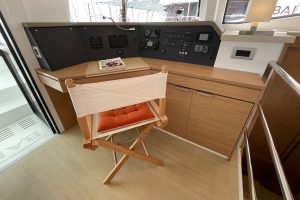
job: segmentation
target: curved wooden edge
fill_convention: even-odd
[[[163,65],[161,72],[166,73],[168,73],[167,68],[167,66],[165,65]]]
[[[67,88],[71,88],[75,87],[74,80],[70,78],[69,78],[65,80],[65,85],[66,83]]]

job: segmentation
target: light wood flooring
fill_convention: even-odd
[[[0,174],[0,200],[60,200],[64,199],[93,200],[120,200],[124,199],[133,200],[214,200],[233,200],[238,199],[238,172],[237,155],[235,154],[230,162],[224,159],[190,144],[180,140],[158,130],[154,130],[146,139],[146,143],[149,153],[154,157],[164,161],[164,166],[158,166],[131,158],[128,161],[112,181],[110,185],[104,185],[101,183],[113,166],[113,159],[111,151],[103,148],[99,148],[95,151],[86,150],[81,147],[81,137],[79,129],[76,125],[66,132],[56,136],[47,143],[34,151],[29,155],[18,161]],[[124,137],[128,137],[134,135],[134,131],[122,135],[120,141],[124,141]]]

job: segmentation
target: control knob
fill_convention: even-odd
[[[148,29],[147,28],[144,34],[144,36],[149,37],[150,35],[150,30]]]

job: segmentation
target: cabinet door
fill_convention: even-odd
[[[190,108],[192,93],[190,89],[174,85],[169,84],[167,85],[166,100],[166,114],[168,118],[168,123],[165,129],[170,132],[179,136],[184,137],[185,137],[188,118]]]
[[[253,104],[251,103],[211,94],[198,91],[193,91],[193,95],[188,123],[187,132],[187,138],[192,141],[203,146],[228,157],[230,157],[232,151],[244,125],[252,108]]]

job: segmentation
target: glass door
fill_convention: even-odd
[[[13,163],[54,137],[54,133],[58,133],[58,129],[38,89],[20,52],[7,26],[1,13],[0,14],[0,172]]]
[[[9,55],[5,50],[6,46],[2,42],[0,49],[0,129],[8,125],[33,113],[31,107],[28,102],[30,102],[28,98],[28,101],[23,94],[22,88],[20,88],[21,82],[18,83],[9,69],[10,62]],[[9,136],[3,135],[2,134],[2,138],[0,135],[0,141]]]
[[[0,43],[0,57],[2,65],[6,65],[6,67],[10,72],[18,86],[21,92],[28,103],[28,104],[34,113],[50,127],[53,133],[58,133],[59,131],[54,120],[51,115],[44,100],[39,91],[36,84],[33,80],[32,75],[31,75],[27,66],[17,46],[7,25],[1,12],[0,14],[0,32],[1,36]]]

